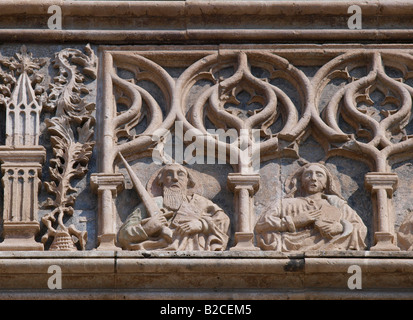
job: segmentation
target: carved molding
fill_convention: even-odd
[[[5,42],[15,40],[26,42],[35,41],[51,42],[136,44],[196,43],[295,43],[299,42],[314,43],[339,43],[340,41],[358,43],[362,41],[380,43],[404,41],[412,41],[412,15],[409,1],[397,1],[387,0],[362,2],[356,1],[296,1],[293,6],[287,1],[157,1],[123,3],[118,1],[108,1],[92,3],[70,2],[62,0],[36,0],[24,3],[26,18],[21,20],[21,8],[12,0],[3,0],[0,5],[0,11],[6,13],[9,17],[0,31],[0,39]],[[53,5],[59,5],[67,18],[61,31],[47,29],[46,23],[50,16],[46,9]],[[349,16],[347,9],[354,4],[359,5],[363,13],[363,30],[349,30],[347,23]],[[376,17],[385,17],[386,24],[382,25],[382,21]],[[404,26],[399,29],[392,26]]]

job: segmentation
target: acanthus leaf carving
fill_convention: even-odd
[[[50,237],[54,238],[49,250],[77,250],[72,236],[74,236],[81,250],[85,249],[87,238],[87,231],[78,231],[73,224],[68,227],[64,224],[64,216],[73,216],[75,203],[77,196],[77,189],[72,186],[73,178],[83,178],[88,171],[88,164],[90,160],[95,142],[93,141],[95,120],[92,113],[96,104],[87,102],[83,94],[90,93],[84,82],[86,77],[78,70],[77,64],[83,67],[83,73],[93,79],[96,79],[96,57],[88,44],[85,49],[86,54],[76,49],[65,49],[56,54],[54,66],[59,69],[58,76],[54,78],[54,82],[49,92],[49,111],[54,111],[56,116],[45,120],[53,149],[54,158],[50,159],[50,165],[49,172],[51,181],[44,183],[46,190],[55,197],[49,198],[44,202],[44,206],[53,210],[42,217],[42,222],[48,228],[47,233],[41,238],[44,244]]]
[[[58,69],[58,75],[54,77],[53,82],[50,86],[47,101],[45,107],[50,112],[54,112],[56,116],[66,115],[78,123],[81,123],[84,119],[88,119],[95,108],[95,104],[86,102],[82,95],[90,92],[84,83],[85,79],[84,74],[92,79],[96,79],[97,58],[88,44],[85,48],[86,54],[76,49],[65,49],[57,53],[53,62],[53,67]],[[83,67],[82,72],[72,65],[75,63]]]
[[[71,216],[74,212],[73,207],[75,203],[77,189],[72,187],[71,180],[76,177],[83,177],[87,171],[87,165],[92,154],[94,142],[90,141],[93,131],[90,131],[90,120],[81,127],[78,128],[79,137],[77,142],[70,126],[69,120],[65,117],[61,117],[46,121],[51,138],[55,158],[50,160],[51,166],[49,170],[52,182],[45,182],[45,186],[48,192],[54,195],[54,199],[48,198],[43,206],[53,208],[53,211],[43,216],[42,221],[48,228],[47,235],[43,237],[42,241],[45,242],[51,236],[56,237],[58,232],[65,232],[70,235],[69,230],[77,236],[80,242],[80,247],[84,249],[86,242],[87,232],[81,232],[76,230],[74,226],[66,227],[63,222],[63,218],[65,214]],[[58,228],[53,228],[51,223],[56,221],[55,215],[57,215]]]

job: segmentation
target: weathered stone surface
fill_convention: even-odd
[[[0,237],[0,297],[6,299],[333,299],[413,299],[413,225],[411,195],[413,65],[412,6],[408,1],[353,2],[349,1],[113,1],[95,2],[63,1],[1,1],[0,6],[0,99],[0,156],[2,177]],[[63,288],[55,294],[48,288],[49,266],[61,267]],[[62,11],[62,30],[48,30],[49,6],[58,5]],[[349,5],[361,6],[363,29],[348,29]],[[350,268],[356,266],[362,271],[362,290],[349,288]]]

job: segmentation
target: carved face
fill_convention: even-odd
[[[178,165],[170,165],[166,167],[165,167],[162,173],[162,176],[161,181],[164,187],[173,190],[180,190],[178,189],[184,190],[187,188],[188,184],[188,175],[186,171],[182,166]]]
[[[327,175],[324,169],[317,165],[311,165],[303,171],[301,178],[301,184],[303,188],[307,194],[315,194],[324,191],[326,187],[327,183]]]

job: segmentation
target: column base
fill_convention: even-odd
[[[99,245],[96,250],[103,251],[118,251],[122,250],[121,248],[116,246],[116,234],[105,234],[98,236]]]
[[[4,222],[4,228],[3,232],[5,240],[0,244],[0,251],[43,251],[45,246],[41,243],[35,241],[35,235],[39,232],[40,228],[38,222]]]
[[[253,242],[254,236],[254,234],[252,233],[236,232],[235,235],[235,241],[236,243],[234,247],[230,248],[230,251],[260,251],[260,248],[254,246]]]
[[[400,248],[398,247],[393,243],[394,239],[394,235],[391,234],[386,232],[376,232],[375,235],[376,245],[370,248],[370,251],[400,251]]]
[[[0,251],[44,251],[44,247],[43,244],[39,243],[34,240],[34,238],[30,239],[20,238],[14,238],[12,239],[6,239],[1,243],[0,244]]]

